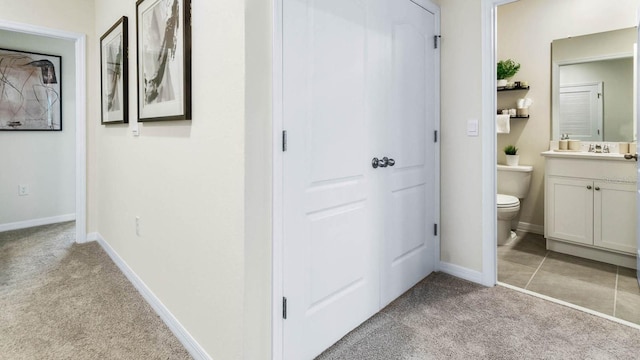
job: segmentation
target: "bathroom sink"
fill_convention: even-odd
[[[616,160],[629,161],[624,158],[624,154],[616,153],[598,153],[582,151],[566,151],[551,150],[540,153],[542,156],[551,157],[577,158],[594,159]]]

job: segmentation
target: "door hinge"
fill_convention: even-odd
[[[287,298],[285,297],[283,297],[283,301],[282,305],[283,307],[283,311],[282,313],[283,319],[287,319]]]
[[[436,129],[434,132],[434,142],[437,142],[438,140],[438,132]]]
[[[434,236],[437,236],[438,234],[438,225],[436,224],[434,224]]]
[[[440,35],[434,35],[434,49],[438,49],[438,42],[441,37]]]
[[[282,135],[282,150],[283,152],[287,151],[287,131],[285,130],[283,130]]]

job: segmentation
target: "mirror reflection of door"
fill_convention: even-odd
[[[560,107],[559,111],[560,115],[560,120],[559,129],[561,134],[570,134],[572,139],[587,141],[601,141],[603,137],[602,125],[603,121],[602,101],[603,97],[602,82],[597,83],[560,85]]]

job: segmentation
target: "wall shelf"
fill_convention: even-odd
[[[505,88],[507,87],[501,88],[497,88],[498,93],[499,92],[506,91],[512,91],[529,90],[530,88],[530,86],[525,86],[527,87],[523,87]]]

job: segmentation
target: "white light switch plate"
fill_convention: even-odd
[[[467,135],[470,136],[478,136],[479,134],[479,124],[477,119],[469,119],[467,122]]]

